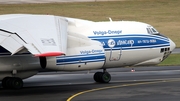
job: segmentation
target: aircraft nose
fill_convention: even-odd
[[[171,39],[169,39],[170,45],[170,50],[171,52],[175,49],[176,45]]]

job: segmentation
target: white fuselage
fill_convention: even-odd
[[[104,48],[105,52],[105,58],[106,56],[105,63],[103,67],[103,68],[107,68],[120,67],[126,66],[147,65],[155,65],[159,63],[163,60],[164,55],[165,52],[160,52],[161,48],[166,48],[170,49],[165,53],[169,53],[171,51],[170,48],[170,42],[169,38],[163,36],[150,34],[147,31],[147,27],[153,27],[149,25],[144,23],[138,22],[128,21],[124,21],[104,22],[90,22],[77,19],[67,19],[73,23],[68,26],[68,29],[69,33],[77,33],[88,37],[92,39],[92,40],[96,40],[101,42]],[[86,51],[90,51],[85,49],[84,49]]]

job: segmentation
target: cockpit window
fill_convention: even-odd
[[[148,34],[152,34],[151,30],[149,29],[151,28],[147,28],[147,30]]]
[[[154,32],[152,33],[158,33],[156,29],[152,28],[150,29]]]
[[[147,29],[147,33],[150,34],[161,36],[165,37],[168,38],[162,34],[159,33],[156,29],[151,26],[149,26],[145,29]]]
[[[147,33],[150,34],[158,34],[159,33],[156,29],[152,27],[148,27],[147,29]]]

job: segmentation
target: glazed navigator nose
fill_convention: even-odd
[[[171,39],[169,39],[170,45],[170,50],[171,52],[175,49],[176,45]]]

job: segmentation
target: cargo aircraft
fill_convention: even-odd
[[[19,89],[23,87],[23,79],[30,77],[37,74],[40,69],[50,69],[58,71],[77,71],[98,69],[102,69],[102,72],[96,72],[94,75],[94,81],[102,83],[108,83],[111,79],[111,75],[107,71],[107,69],[114,68],[118,68],[122,67],[129,66],[155,65],[163,61],[172,52],[175,47],[175,43],[169,38],[165,36],[160,33],[152,26],[148,24],[140,22],[132,21],[113,21],[97,22],[74,18],[65,17],[61,16],[47,15],[21,14],[8,14],[6,15],[0,15],[0,79],[2,83],[3,88]]]

